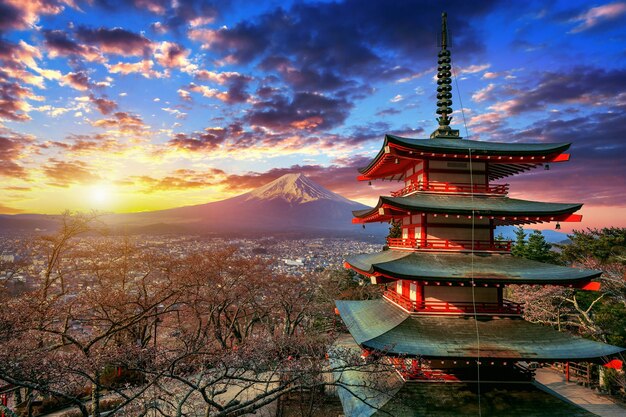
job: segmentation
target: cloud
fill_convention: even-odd
[[[321,129],[326,130],[341,125],[346,119],[353,104],[342,98],[328,97],[320,94],[306,93],[294,93],[293,99],[289,99],[283,95],[277,94],[268,99],[254,103],[251,110],[246,116],[246,121],[255,126],[259,126],[278,131],[283,131],[291,129],[298,129],[312,131]]]
[[[31,119],[28,114],[32,107],[27,100],[32,100],[41,101],[43,98],[34,94],[30,88],[24,87],[18,83],[13,81],[8,81],[3,75],[3,71],[0,67],[0,119],[16,121],[26,121]]]
[[[157,62],[164,67],[169,68],[180,68],[182,71],[190,73],[197,67],[190,63],[188,59],[189,53],[191,52],[179,44],[165,41],[159,44],[156,48],[155,54],[154,56]]]
[[[52,58],[59,57],[68,57],[81,58],[91,62],[104,62],[104,59],[101,53],[96,47],[87,45],[80,44],[69,38],[68,34],[61,30],[44,30],[44,45],[48,51],[48,55]]]
[[[211,168],[203,171],[199,171],[188,169],[177,169],[167,176],[160,178],[156,178],[149,176],[136,176],[130,177],[127,181],[142,188],[143,192],[150,193],[160,191],[183,191],[193,189],[201,189],[221,184],[226,173],[220,169]]]
[[[454,69],[456,75],[461,75],[478,73],[487,69],[492,65],[488,64],[481,64],[479,65],[470,65],[466,67],[461,67]]]
[[[115,152],[119,152],[123,150],[125,146],[113,138],[106,134],[81,135],[77,134],[73,134],[68,136],[64,142],[56,141],[49,141],[44,143],[43,147],[55,147],[63,150],[66,156],[69,155],[83,155],[91,153],[97,153],[104,152],[108,153]]]
[[[154,65],[153,61],[149,59],[145,59],[141,61],[133,63],[123,62],[119,62],[115,64],[107,64],[107,68],[109,72],[113,74],[118,73],[125,75],[133,73],[137,73],[148,79],[153,78],[161,78],[166,75],[162,72],[156,71],[152,69]]]
[[[74,89],[81,91],[85,91],[90,89],[91,85],[88,74],[84,71],[80,71],[76,72],[71,72],[65,75],[61,79],[60,84],[64,86],[68,86]]]
[[[83,184],[96,182],[100,179],[99,176],[93,173],[93,169],[87,163],[76,160],[64,161],[53,158],[49,158],[47,163],[42,168],[42,172],[49,180],[48,184],[57,187],[68,187],[73,184]]]
[[[227,86],[227,91],[223,94],[219,98],[228,103],[241,103],[247,101],[250,97],[247,91],[248,85],[253,79],[252,77],[235,72],[214,72],[206,70],[199,70],[194,73],[196,79],[211,81],[217,84]]]
[[[76,31],[76,37],[87,44],[98,47],[104,53],[126,56],[146,56],[151,53],[153,46],[150,40],[139,34],[118,27],[110,29],[101,27],[96,29],[81,26]]]
[[[226,129],[218,127],[208,127],[201,132],[197,132],[190,134],[179,133],[174,135],[173,138],[168,141],[168,145],[174,148],[190,151],[209,151],[217,149],[227,138],[232,129]]]
[[[26,154],[28,146],[33,143],[33,139],[27,136],[12,132],[5,129],[4,131],[0,132],[0,176],[16,178],[27,178],[28,176],[25,168],[17,162]]]
[[[117,103],[111,100],[102,97],[96,98],[93,94],[89,96],[92,103],[94,104],[101,114],[106,115],[111,113],[118,108]]]
[[[18,209],[1,204],[0,205],[0,213],[3,214],[14,214],[23,213],[24,211],[25,210]]]
[[[579,103],[589,105],[605,104],[608,99],[626,91],[626,69],[605,69],[590,67],[575,67],[566,72],[543,72],[537,86],[513,91],[516,95],[512,99],[495,104],[492,108],[513,115],[545,108],[548,104],[572,104]]]
[[[123,135],[141,135],[145,133],[147,127],[143,121],[139,116],[125,112],[115,112],[111,118],[105,119],[101,119],[91,122],[92,126],[108,129],[112,129],[112,132]]]
[[[477,91],[473,94],[472,95],[472,99],[473,101],[478,103],[486,100],[491,98],[491,94],[495,88],[495,84],[491,83],[485,87]]]
[[[532,195],[533,199],[550,201],[581,202],[596,206],[626,206],[626,167],[619,156],[626,155],[626,144],[622,138],[626,137],[626,106],[616,106],[612,113],[602,112],[566,119],[557,119],[553,117],[535,122],[526,128],[510,135],[509,140],[532,142],[571,142],[571,161],[552,165],[550,171],[538,170],[531,174],[517,176],[506,181],[512,184],[511,188],[517,196]]]
[[[612,21],[625,14],[626,14],[626,3],[622,2],[615,2],[591,8],[570,20],[573,22],[579,24],[571,30],[570,33],[578,33],[595,27],[605,22]]]
[[[38,22],[40,15],[55,15],[61,13],[66,6],[75,7],[73,0],[4,0],[0,5],[0,31],[6,31],[14,29],[23,29],[34,26]]]

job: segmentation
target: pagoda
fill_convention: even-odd
[[[554,203],[508,198],[509,184],[494,182],[536,168],[569,161],[569,143],[502,143],[464,139],[450,125],[452,117],[451,58],[445,12],[442,16],[441,49],[438,54],[437,99],[438,128],[426,139],[413,139],[387,134],[379,152],[369,164],[360,170],[359,181],[389,180],[402,182],[401,188],[387,196],[381,196],[374,208],[354,212],[353,223],[401,222],[401,236],[389,238],[381,253],[348,255],[344,265],[385,288],[382,299],[362,301],[336,301],[337,311],[364,357],[373,354],[384,357],[393,367],[401,384],[385,399],[372,402],[355,400],[355,390],[339,390],[346,416],[392,415],[397,416],[589,416],[593,414],[546,392],[533,382],[533,373],[527,363],[584,362],[605,362],[625,349],[581,338],[523,320],[523,305],[505,299],[506,287],[511,284],[554,285],[593,291],[598,290],[601,271],[558,266],[515,257],[510,254],[511,242],[495,239],[494,228],[501,225],[525,225],[550,222],[581,222],[580,203]]]

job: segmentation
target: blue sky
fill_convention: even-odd
[[[553,201],[586,202],[584,226],[626,225],[626,144],[626,2],[546,1],[513,2],[499,1],[400,1],[286,2],[150,0],[119,1],[7,0],[0,1],[0,198],[0,212],[9,213],[96,209],[122,212],[165,208],[216,200],[239,194],[289,172],[302,172],[332,190],[367,203],[399,186],[384,184],[368,187],[356,182],[356,169],[377,153],[385,133],[426,138],[435,127],[435,68],[441,11],[448,11],[453,67],[457,80],[453,93],[454,122],[466,138],[510,142],[572,142],[572,160],[548,170],[511,178],[513,196]],[[469,136],[462,122],[461,100]]]

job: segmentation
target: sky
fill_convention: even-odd
[[[426,139],[435,128],[436,61],[441,11],[447,11],[455,82],[453,86],[453,124],[466,139],[505,142],[571,142],[571,161],[502,180],[511,184],[511,196],[536,200],[585,203],[582,223],[573,227],[626,226],[626,1],[415,1],[357,0],[309,2],[304,1],[78,0],[0,0],[0,213],[59,213],[67,209],[124,212],[153,210],[210,202],[238,195],[288,173],[301,172],[335,192],[372,206],[379,195],[401,188],[400,184],[356,182],[357,168],[366,165],[380,148],[385,133]]]

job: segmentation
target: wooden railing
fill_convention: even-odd
[[[448,302],[438,301],[413,301],[406,297],[392,290],[388,290],[384,292],[384,297],[400,306],[409,312],[422,313],[430,313],[434,314],[439,313],[474,314],[474,307],[477,314],[493,314],[522,315],[524,311],[523,304],[513,302],[509,300],[503,300],[502,303],[494,302],[458,302],[452,301]]]
[[[462,183],[441,183],[437,182],[419,183],[412,183],[397,191],[390,193],[394,197],[398,197],[406,195],[413,192],[422,191],[432,192],[453,193],[464,193],[506,195],[509,189],[509,184],[494,184],[490,185]]]
[[[428,239],[422,242],[421,240],[406,238],[387,238],[387,243],[389,247],[419,249],[459,250],[491,251],[504,252],[509,252],[511,249],[512,241],[504,241],[496,240],[492,242],[484,240],[459,240],[437,239]]]

